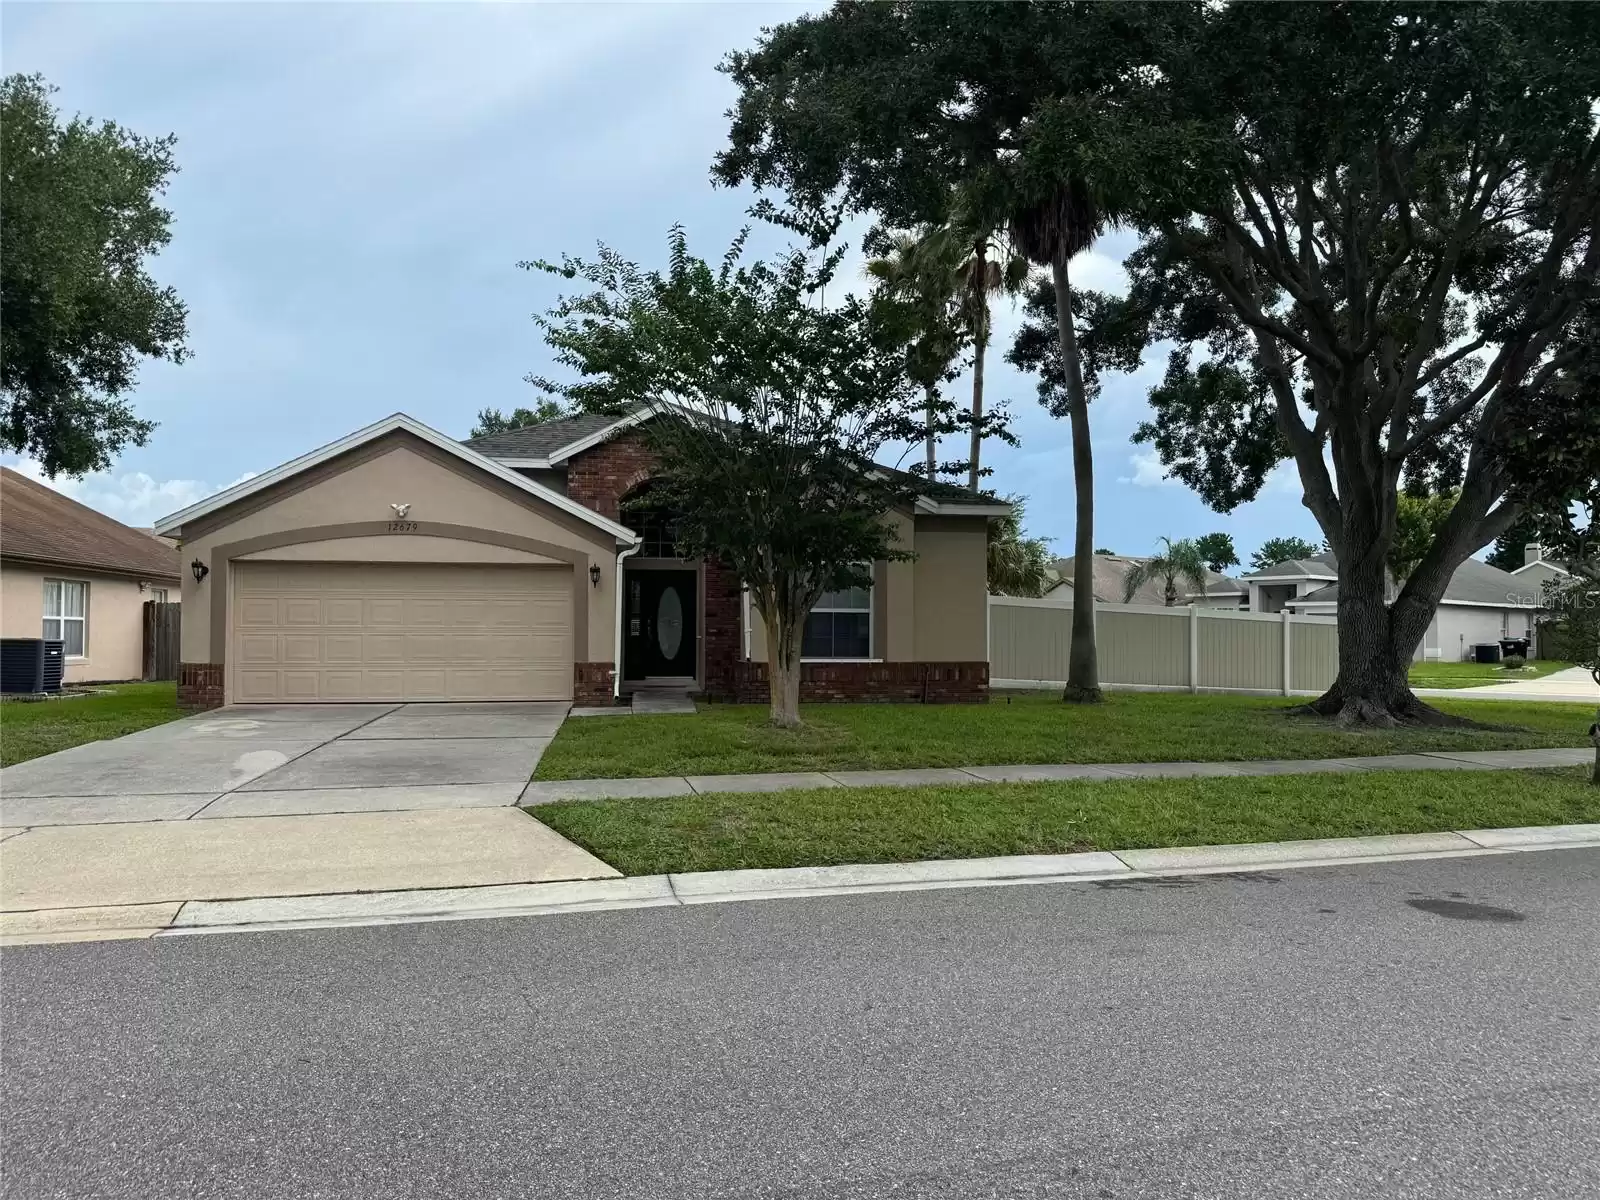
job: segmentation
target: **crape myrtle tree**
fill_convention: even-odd
[[[717,157],[713,173],[718,182],[780,190],[785,202],[765,201],[757,210],[795,228],[828,224],[822,217],[839,211],[874,213],[890,228],[951,226],[1003,232],[1014,251],[1051,273],[1062,371],[1062,412],[1071,422],[1076,506],[1075,550],[1078,574],[1066,697],[1089,701],[1100,699],[1092,612],[1093,476],[1085,383],[1072,310],[1069,265],[1105,225],[1157,194],[1170,174],[1156,169],[1185,139],[1186,127],[1158,110],[1162,80],[1148,71],[1152,33],[1197,18],[1195,5],[884,2],[842,1],[827,11],[766,30],[755,49],[730,55],[722,67],[741,91],[731,115],[730,146]]]
[[[169,243],[171,214],[158,202],[176,168],[173,137],[144,138],[109,121],[95,122],[78,115],[62,123],[43,77],[18,74],[0,79],[0,312],[0,448],[35,457],[47,476],[80,475],[107,468],[126,445],[144,446],[155,424],[136,415],[128,399],[142,358],[185,360],[186,309],[172,288],[159,286],[147,271],[148,260]]]
[[[1293,460],[1309,507],[1339,561],[1337,681],[1309,710],[1353,724],[1446,721],[1409,691],[1406,668],[1457,566],[1515,524],[1528,502],[1516,490],[1528,458],[1499,452],[1537,397],[1549,427],[1578,416],[1578,392],[1556,386],[1588,353],[1575,331],[1600,265],[1594,227],[1600,207],[1600,143],[1594,105],[1600,94],[1600,5],[1369,3],[1210,6],[1200,29],[1168,44],[1160,62],[1176,112],[1209,123],[1206,154],[1173,164],[1192,189],[1180,207],[1146,213],[1150,236],[1130,260],[1130,302],[1151,319],[1150,337],[1176,342],[1164,383],[1151,394],[1154,417],[1136,436],[1155,445],[1168,469],[1223,512],[1255,496],[1273,465]],[[1413,474],[1455,497],[1395,593],[1388,590],[1403,484]],[[1597,473],[1592,441],[1546,464],[1567,482]]]
[[[716,266],[690,255],[682,229],[672,229],[666,270],[645,270],[603,246],[597,258],[523,264],[594,289],[562,300],[538,320],[558,362],[577,373],[574,381],[531,380],[582,412],[650,414],[639,430],[660,461],[654,497],[679,510],[678,543],[682,554],[719,560],[741,578],[766,628],[772,721],[781,728],[800,725],[801,639],[805,618],[825,590],[871,585],[871,563],[910,557],[883,516],[892,507],[909,503],[924,483],[918,473],[875,469],[872,460],[885,447],[919,441],[925,430],[924,398],[906,374],[902,349],[875,327],[871,306],[853,297],[825,307],[818,296],[837,268],[841,251],[822,258],[795,250],[773,263],[743,262],[743,235]]]

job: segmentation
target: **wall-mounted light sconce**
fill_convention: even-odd
[[[600,585],[602,573],[599,565],[591,563],[589,570],[589,576],[593,587],[597,589]]]
[[[209,568],[204,562],[197,558],[191,563],[191,571],[197,583],[203,583],[204,579],[209,573]]]

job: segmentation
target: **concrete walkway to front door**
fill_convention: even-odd
[[[530,703],[243,706],[220,709],[103,742],[91,743],[0,770],[0,825],[8,828],[277,815],[509,806],[515,803],[570,707],[563,703]]]

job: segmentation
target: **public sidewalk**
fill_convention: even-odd
[[[1437,752],[1325,759],[1147,763],[1037,764],[936,768],[564,780],[532,782],[522,793],[521,805],[533,806],[564,801],[664,797],[721,792],[767,792],[809,788],[937,785],[1165,777],[1232,777],[1404,770],[1469,770],[1565,767],[1593,763],[1595,751],[1587,747],[1528,750]]]

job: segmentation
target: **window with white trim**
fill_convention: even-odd
[[[872,597],[870,587],[854,587],[824,593],[807,617],[803,626],[802,659],[866,659],[871,657],[872,643]]]
[[[151,588],[149,591],[149,598],[155,602],[160,603],[168,603],[168,590],[164,588]]]
[[[46,579],[44,583],[43,636],[44,640],[58,640],[64,642],[64,652],[67,657],[85,657],[87,644],[86,621],[88,584],[84,582]]]

